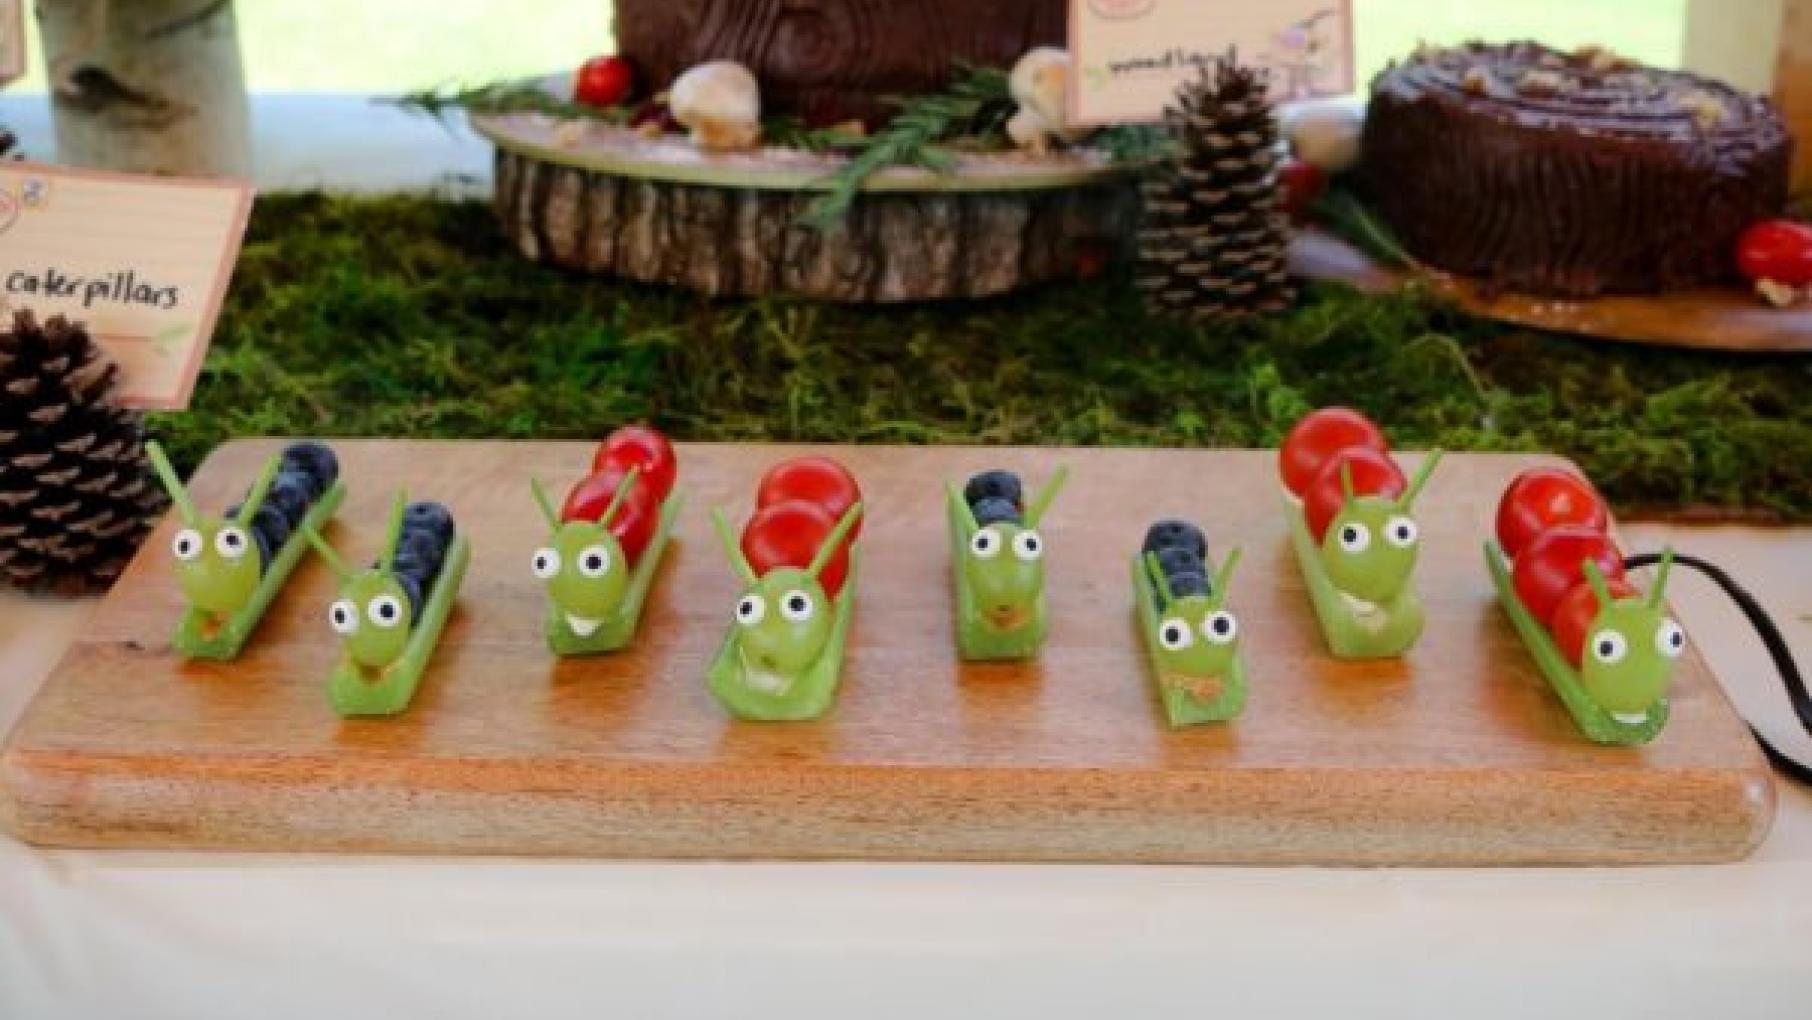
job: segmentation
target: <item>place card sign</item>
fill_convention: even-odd
[[[42,319],[59,313],[81,321],[122,367],[116,398],[125,406],[168,411],[185,407],[203,361],[242,240],[252,200],[251,187],[243,182],[145,177],[19,162],[0,164],[0,300],[6,307],[31,309]]]
[[[1272,96],[1278,102],[1352,92],[1354,82],[1351,0],[1071,0],[1069,43],[1075,72],[1070,76],[1069,119],[1079,125],[1157,122],[1180,87],[1233,48],[1241,61],[1269,69]]]
[[[0,0],[0,86],[23,76],[25,68],[24,0]]]

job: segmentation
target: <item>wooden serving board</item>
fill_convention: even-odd
[[[737,586],[707,523],[712,505],[744,519],[760,472],[801,447],[682,446],[679,462],[690,501],[632,649],[606,657],[557,661],[542,645],[543,596],[527,565],[544,532],[526,488],[530,475],[564,486],[590,461],[584,443],[338,443],[352,496],[329,538],[351,556],[374,550],[392,485],[448,502],[476,547],[464,593],[412,710],[395,720],[342,721],[330,712],[323,687],[336,648],[324,616],[333,583],[320,562],[305,562],[238,663],[182,663],[167,644],[179,608],[164,522],[27,711],[0,761],[0,813],[25,840],[50,845],[628,856],[1398,864],[1656,863],[1736,860],[1758,845],[1773,819],[1774,790],[1764,763],[1702,659],[1689,652],[1676,683],[1671,727],[1644,749],[1595,747],[1578,735],[1495,605],[1480,551],[1500,488],[1539,457],[1452,455],[1422,497],[1428,634],[1404,661],[1340,662],[1325,655],[1278,508],[1271,452],[861,447],[830,450],[854,470],[868,494],[863,571],[839,704],[819,723],[760,724],[731,721],[705,690],[705,667],[728,627]],[[1125,563],[1156,515],[1186,515],[1202,522],[1216,551],[1246,550],[1230,601],[1244,628],[1252,697],[1235,723],[1169,731],[1142,657]],[[998,465],[1040,481],[1060,462],[1074,471],[1048,518],[1051,638],[1037,663],[962,665],[955,656],[942,481]],[[206,507],[235,498],[273,442],[228,444],[199,471],[192,490]]]
[[[1425,277],[1436,290],[1473,315],[1536,328],[1599,338],[1703,349],[1755,353],[1812,351],[1812,303],[1784,309],[1772,307],[1751,291],[1739,286],[1705,287],[1648,295],[1612,295],[1589,299],[1568,299],[1490,290],[1474,280],[1433,271]],[[1313,226],[1299,233],[1292,250],[1292,272],[1300,277],[1344,283],[1375,294],[1396,290],[1408,281],[1409,273],[1381,265],[1350,243]]]

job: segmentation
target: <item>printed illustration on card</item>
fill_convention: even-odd
[[[1351,0],[1277,0],[1261,4],[1243,0],[1071,0],[1070,43],[1078,73],[1071,78],[1070,119],[1077,124],[1156,122],[1179,86],[1233,48],[1243,61],[1261,66],[1269,72],[1273,97],[1282,101],[1348,93],[1354,84]]]

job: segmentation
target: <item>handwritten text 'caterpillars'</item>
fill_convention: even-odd
[[[109,302],[125,305],[142,305],[164,310],[175,309],[180,303],[179,289],[174,286],[159,286],[140,278],[136,271],[124,270],[93,277],[70,274],[48,266],[41,274],[18,269],[8,274],[4,282],[5,292],[10,295],[37,295],[46,297],[79,300],[84,308],[91,308],[98,302]]]

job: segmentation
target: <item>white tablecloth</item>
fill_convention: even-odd
[[[1783,784],[1776,829],[1752,861],[1731,866],[1608,870],[1356,870],[1033,866],[701,864],[40,851],[0,836],[0,1016],[226,1018],[433,1017],[633,1018],[779,1015],[791,1020],[1011,1016],[1099,1019],[1183,1007],[1193,1016],[1709,1018],[1812,1017],[1812,794]],[[92,606],[0,597],[0,728],[7,728]],[[1753,642],[1701,642],[1746,712],[1807,757],[1812,744],[1799,738]],[[1764,553],[1779,582],[1759,592],[1781,615],[1803,661],[1812,662],[1812,539],[1784,532]],[[1726,631],[1701,585],[1683,578],[1675,598],[1694,635]],[[1689,546],[1717,546],[1719,532],[1700,532]]]

